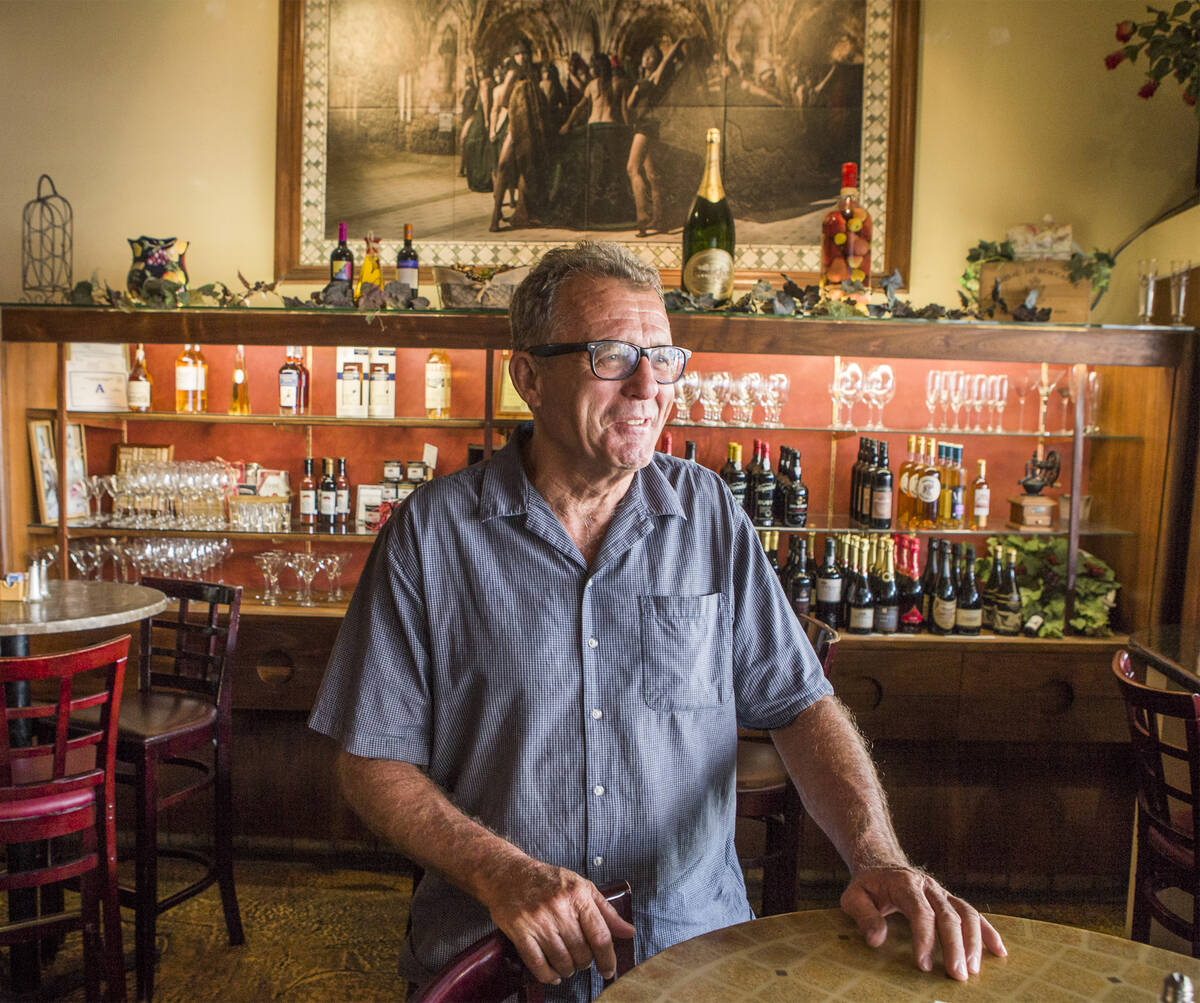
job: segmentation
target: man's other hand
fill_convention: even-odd
[[[855,875],[841,898],[841,909],[853,918],[870,947],[881,946],[887,935],[886,917],[897,912],[906,917],[911,927],[916,964],[924,971],[932,971],[935,944],[940,943],[947,974],[962,981],[979,972],[983,946],[996,956],[1006,956],[1007,952],[998,933],[987,920],[967,902],[951,894],[929,875],[914,867],[889,866],[863,869]]]
[[[623,919],[592,882],[572,871],[535,861],[528,861],[527,866],[502,868],[494,877],[484,901],[494,922],[514,944],[530,972],[541,982],[555,984],[581,970],[587,969],[594,960],[603,978],[612,978],[617,969],[612,937],[632,938],[635,928]]]

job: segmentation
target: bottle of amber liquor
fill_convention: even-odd
[[[247,415],[251,413],[249,399],[247,373],[243,345],[237,345],[235,355],[232,375],[231,396],[228,413],[232,415]]]
[[[207,363],[198,345],[186,345],[175,361],[175,412],[180,413],[202,413],[207,411]]]
[[[858,201],[858,164],[849,162],[842,165],[842,182],[840,196],[834,207],[825,217],[822,224],[820,286],[823,296],[829,299],[841,299],[845,296],[842,281],[859,282],[864,287],[869,287],[871,272],[871,242],[873,226],[870,214]]]
[[[144,413],[149,411],[151,406],[151,394],[153,381],[146,365],[144,345],[139,343],[136,348],[135,359],[127,377],[127,406],[130,411]]]
[[[451,390],[451,368],[449,356],[442,349],[433,349],[425,362],[425,402],[426,418],[441,419],[450,418]]]

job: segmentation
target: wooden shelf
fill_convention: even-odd
[[[975,651],[1004,647],[1011,650],[1014,646],[1030,652],[1061,650],[1068,648],[1075,651],[1084,651],[1091,649],[1109,651],[1129,645],[1129,634],[1116,634],[1106,637],[1094,637],[1074,635],[1058,639],[1051,638],[1005,637],[982,631],[979,635],[936,635],[928,633],[883,635],[878,634],[856,635],[841,630],[839,648],[875,648],[881,646],[934,646],[939,648],[968,645]]]
[[[270,542],[291,544],[303,541],[324,543],[341,542],[350,544],[373,543],[378,535],[376,531],[354,531],[338,532],[294,530],[278,532],[252,532],[226,528],[214,530],[188,529],[170,529],[143,527],[80,526],[73,523],[68,526],[71,538],[121,537],[136,536],[160,538],[188,538],[225,537],[241,541],[261,540]],[[29,524],[28,529],[31,535],[54,535],[58,528],[56,524]]]

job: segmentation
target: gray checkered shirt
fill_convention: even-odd
[[[457,805],[538,859],[571,869],[600,884],[627,878],[633,887],[638,960],[683,940],[752,917],[734,847],[736,728],[779,728],[831,690],[747,519],[721,481],[707,468],[660,453],[633,478],[591,568],[524,472],[517,441],[525,429],[490,460],[434,481],[414,492],[379,535],[343,623],[309,724],[358,756],[420,764]],[[414,895],[407,975],[436,969],[492,927],[485,909],[431,872]],[[564,998],[589,999],[601,985],[594,968],[559,987]]]

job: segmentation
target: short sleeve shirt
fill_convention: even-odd
[[[389,521],[372,550],[332,652],[310,724],[356,756],[404,761],[423,767],[458,807],[540,860],[574,870],[599,885],[627,879],[633,887],[638,960],[692,936],[752,918],[734,845],[736,728],[780,728],[832,690],[768,563],[752,525],[718,476],[697,464],[659,453],[634,478],[590,567],[524,471],[519,446],[523,430],[491,459],[419,487]],[[409,960],[432,972],[492,927],[485,908],[431,872],[413,895]],[[568,998],[589,999],[600,987],[594,970],[563,983]]]

